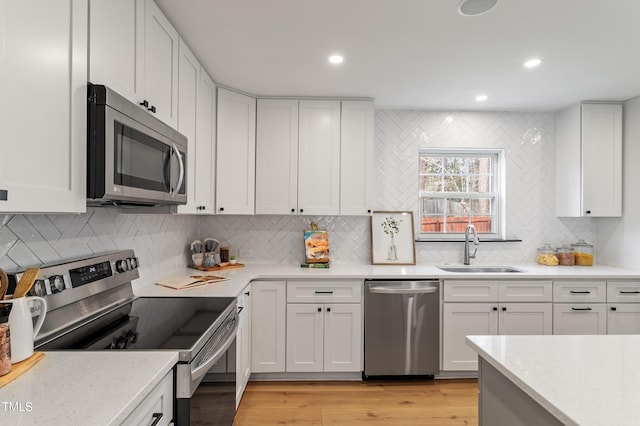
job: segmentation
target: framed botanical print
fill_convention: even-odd
[[[382,264],[413,265],[416,263],[415,256],[415,240],[413,216],[413,212],[409,211],[373,211],[371,218],[371,244],[372,264]]]

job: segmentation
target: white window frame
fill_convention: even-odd
[[[445,192],[437,192],[419,191],[418,208],[418,239],[423,241],[446,240],[460,241],[464,239],[464,232],[422,232],[422,220],[423,216],[422,205],[422,198],[426,196],[445,199],[450,198],[493,198],[495,215],[493,226],[494,232],[477,232],[480,238],[486,240],[504,240],[506,236],[506,193],[505,150],[498,148],[420,148],[419,153],[419,159],[424,156],[479,156],[495,156],[493,163],[493,191],[489,193]],[[420,182],[420,169],[418,178]]]

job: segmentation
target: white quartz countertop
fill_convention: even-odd
[[[137,296],[160,297],[237,297],[251,280],[270,280],[323,279],[364,279],[368,278],[379,279],[499,279],[503,280],[516,279],[640,279],[640,271],[598,265],[590,266],[545,266],[536,264],[518,265],[510,265],[525,271],[512,273],[474,273],[446,272],[433,265],[414,265],[404,266],[388,265],[332,264],[329,269],[311,268],[302,268],[297,264],[284,264],[250,263],[243,268],[206,272],[188,268],[176,270],[170,277],[194,275],[216,275],[230,278],[230,280],[189,289],[176,290],[151,283],[144,283],[134,291]],[[484,266],[479,264],[474,266]]]
[[[120,424],[139,404],[177,362],[178,356],[176,351],[101,351],[97,352],[85,351],[61,351],[59,352],[45,352],[45,357],[29,370],[0,389],[0,424],[16,426],[21,425],[102,425]]]
[[[640,335],[606,335],[572,336],[551,335],[545,336],[467,336],[467,344],[481,356],[564,424],[585,426],[620,425],[637,425],[640,421],[640,363],[637,358],[640,351]]]

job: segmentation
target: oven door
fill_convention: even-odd
[[[218,426],[230,426],[234,423],[236,404],[236,370],[235,366],[236,350],[236,334],[238,326],[238,318],[235,308],[200,352],[196,356],[191,363],[179,363],[176,367],[176,411],[175,422],[176,426],[204,424]]]

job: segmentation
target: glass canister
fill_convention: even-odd
[[[555,251],[553,247],[548,243],[537,249],[537,263],[542,265],[553,266],[558,265],[558,259],[555,255]]]
[[[13,305],[8,303],[0,303],[0,376],[8,374],[11,370],[11,355],[10,342],[9,319],[9,315]]]
[[[575,261],[575,265],[588,266],[592,266],[594,263],[594,246],[585,242],[582,238],[577,242],[572,244],[571,249],[574,255]]]
[[[558,248],[555,255],[558,259],[559,265],[570,266],[574,265],[575,261],[575,256],[573,252],[570,247],[565,244]]]

